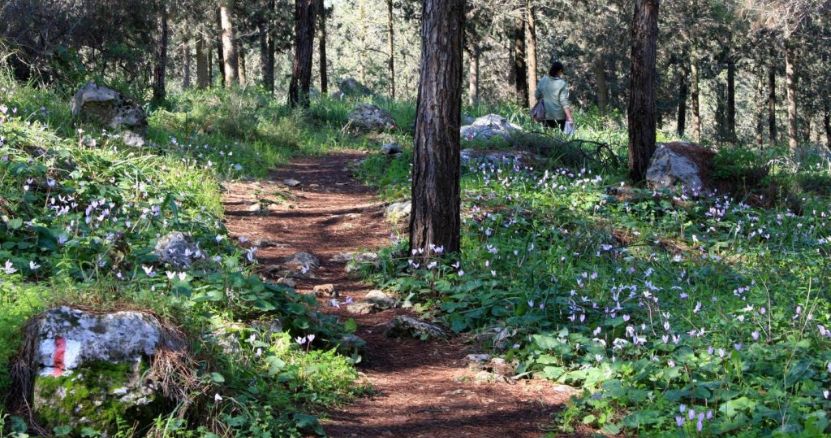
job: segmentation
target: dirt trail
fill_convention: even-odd
[[[360,368],[375,391],[374,395],[332,412],[324,423],[327,433],[333,437],[537,437],[544,434],[554,412],[568,399],[570,392],[564,388],[537,381],[476,383],[465,362],[466,355],[479,352],[459,337],[444,341],[435,340],[426,342],[413,339],[390,339],[383,335],[384,325],[397,314],[409,314],[403,309],[394,309],[368,315],[354,315],[321,302],[327,312],[355,319],[359,325],[358,335],[367,341],[367,350]],[[297,290],[308,293],[314,285],[333,283],[341,294],[341,300],[348,296],[359,302],[369,290],[368,286],[347,277],[344,263],[331,260],[341,253],[380,248],[389,244],[393,231],[383,218],[383,207],[370,189],[354,180],[348,167],[363,156],[359,151],[298,160],[274,172],[270,181],[228,183],[224,199],[228,228],[234,237],[243,237],[266,245],[256,253],[259,263],[268,267],[297,252],[310,252],[321,259],[321,267],[313,272],[316,278],[298,281]],[[257,200],[279,192],[286,202],[268,205],[255,212]],[[282,182],[289,179],[299,180],[300,185],[289,189]]]

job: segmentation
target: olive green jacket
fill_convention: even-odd
[[[537,99],[543,99],[546,113],[546,120],[566,120],[565,108],[570,108],[569,94],[568,85],[566,81],[560,77],[551,77],[546,75],[539,80],[535,94]]]

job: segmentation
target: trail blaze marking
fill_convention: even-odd
[[[63,374],[65,365],[64,362],[64,358],[66,347],[66,339],[62,337],[57,337],[55,340],[55,348],[53,360],[53,364],[54,368],[53,375],[55,377],[59,377]]]

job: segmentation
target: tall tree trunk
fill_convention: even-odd
[[[597,96],[597,103],[601,114],[606,114],[608,106],[608,97],[609,93],[608,88],[608,83],[606,77],[606,72],[604,55],[601,53],[596,56],[592,65],[593,71],[597,86],[596,92]]]
[[[786,34],[785,43],[786,88],[787,94],[788,130],[788,145],[791,152],[795,152],[798,146],[798,124],[797,101],[797,83],[796,70],[797,54],[795,45],[790,36]]]
[[[161,12],[159,27],[160,34],[156,48],[154,70],[153,101],[158,102],[164,101],[166,97],[166,66],[167,66],[169,30],[168,23],[168,10],[165,2],[160,2]]]
[[[656,65],[657,45],[659,0],[636,0],[632,29],[632,64],[630,78],[631,84],[628,111],[629,143],[629,169],[631,180],[642,181],[645,177],[649,161],[656,147],[656,95],[657,73]]]
[[[716,130],[717,136],[720,141],[727,141],[729,136],[727,123],[727,87],[722,81],[718,80],[715,87],[717,99],[716,104]]]
[[[390,81],[390,93],[391,99],[395,100],[396,94],[395,78],[396,74],[395,72],[394,33],[394,9],[393,0],[387,0],[388,14],[388,50],[389,54],[388,65]]]
[[[242,42],[243,41],[235,40],[235,44],[238,56],[237,55],[238,63],[238,76],[240,84],[244,86],[248,83],[247,77],[246,60],[246,54],[244,46]]]
[[[236,48],[234,31],[231,12],[233,4],[233,0],[224,0],[220,6],[220,18],[222,34],[221,40],[222,42],[222,52],[224,79],[225,86],[229,88],[239,83],[238,56]]]
[[[823,122],[826,138],[826,143],[828,148],[831,149],[831,104],[829,104],[827,97],[824,101],[824,111]]]
[[[190,41],[186,40],[182,46],[183,80],[182,85],[183,89],[187,89],[191,87],[191,64]]]
[[[532,0],[526,0],[525,30],[527,59],[528,83],[528,92],[529,106],[532,107],[536,104],[537,67],[537,46],[536,27],[535,12]]]
[[[326,13],[324,4],[324,0],[319,0],[318,9],[319,7],[319,16],[320,36],[319,47],[320,69],[320,84],[321,94],[325,96],[328,95],[328,64],[326,52],[327,38]]]
[[[260,54],[262,73],[262,82],[265,89],[271,93],[274,91],[274,47],[272,31],[270,23],[266,19],[265,23],[261,23],[259,39],[260,49]],[[270,4],[273,10],[274,3],[273,0]]]
[[[226,82],[225,71],[224,67],[225,63],[223,51],[222,30],[222,25],[221,14],[220,9],[216,9],[216,25],[219,30],[219,37],[216,42],[217,64],[217,68],[220,73],[222,80],[223,86]]]
[[[465,0],[423,0],[422,19],[422,51],[414,146],[412,189],[412,210],[410,224],[410,248],[415,258],[423,260],[436,253],[435,247],[441,247],[445,253],[457,253],[460,249],[460,140],[459,136],[461,104],[463,35],[465,11]]]
[[[196,52],[197,86],[198,88],[203,89],[207,88],[210,84],[210,58],[209,54],[206,50],[204,37],[200,35],[196,43]]]
[[[473,43],[474,45],[470,52],[469,67],[469,103],[471,106],[475,106],[479,105],[480,99],[480,49],[476,43]]]
[[[776,144],[778,140],[778,133],[776,117],[776,75],[775,68],[772,64],[768,70],[768,98],[767,102],[768,110],[768,118],[769,138],[772,145]]]
[[[727,99],[726,118],[727,140],[731,142],[737,142],[736,123],[736,113],[735,90],[736,65],[734,59],[729,59],[727,66]]]
[[[688,72],[686,68],[683,68],[679,77],[678,101],[677,118],[677,136],[682,137],[685,135],[686,127],[687,103],[688,93],[688,77],[687,79]]]
[[[289,104],[292,107],[309,105],[309,92],[311,80],[313,47],[314,38],[317,0],[295,0],[295,12],[294,17],[295,23],[294,56],[292,74],[289,91]]]
[[[693,53],[690,66],[690,80],[691,92],[690,96],[691,100],[693,131],[693,137],[697,143],[701,141],[701,125],[700,102],[700,77],[697,53]]]
[[[513,46],[514,58],[513,69],[515,77],[515,87],[519,105],[526,107],[530,106],[529,105],[528,84],[526,58],[525,31],[524,24],[520,20],[515,26],[513,36]]]
[[[764,107],[760,107],[756,114],[757,122],[756,142],[757,146],[761,147],[764,145],[765,135],[765,112]],[[762,68],[758,75],[757,91],[758,93],[758,102],[765,102],[766,98],[765,79],[766,81],[764,69]]]

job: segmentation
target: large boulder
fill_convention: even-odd
[[[506,140],[510,139],[512,133],[523,130],[522,128],[509,122],[506,118],[495,114],[487,114],[489,115],[477,118],[471,123],[461,127],[460,132],[462,140],[472,141],[473,140],[489,140],[498,136]]]
[[[26,345],[13,370],[14,386],[27,395],[19,397],[26,409],[30,410],[45,426],[71,428],[70,434],[78,433],[77,428],[90,428],[106,434],[116,427],[115,419],[123,419],[129,424],[149,424],[171,401],[166,398],[167,381],[177,378],[154,368],[154,358],[161,353],[172,357],[184,352],[185,342],[179,335],[168,329],[155,317],[147,313],[136,311],[124,311],[101,314],[65,306],[47,311],[36,318],[28,325]]]
[[[426,340],[432,338],[445,338],[448,336],[441,327],[406,315],[398,315],[391,320],[386,326],[385,335],[389,337],[411,337]]]
[[[390,113],[382,109],[375,105],[369,104],[360,104],[353,109],[348,115],[349,127],[361,132],[381,132],[391,130],[396,128],[396,124]]]
[[[94,121],[114,130],[123,130],[142,136],[146,133],[147,125],[147,116],[142,107],[115,90],[89,82],[78,90],[71,101],[71,111],[74,116]],[[135,144],[138,137],[127,135],[126,140]]]
[[[412,211],[412,201],[408,200],[393,203],[386,207],[385,212],[385,217],[388,221],[392,223],[396,223],[403,222],[408,219]]]
[[[646,176],[648,186],[653,189],[670,189],[676,187],[688,192],[697,193],[707,189],[709,185],[709,177],[712,171],[714,152],[696,144],[684,142],[673,142],[671,143],[659,144],[650,161]]]
[[[370,89],[358,81],[353,78],[344,78],[337,82],[339,90],[336,94],[336,97],[361,97],[370,96],[372,93]]]

